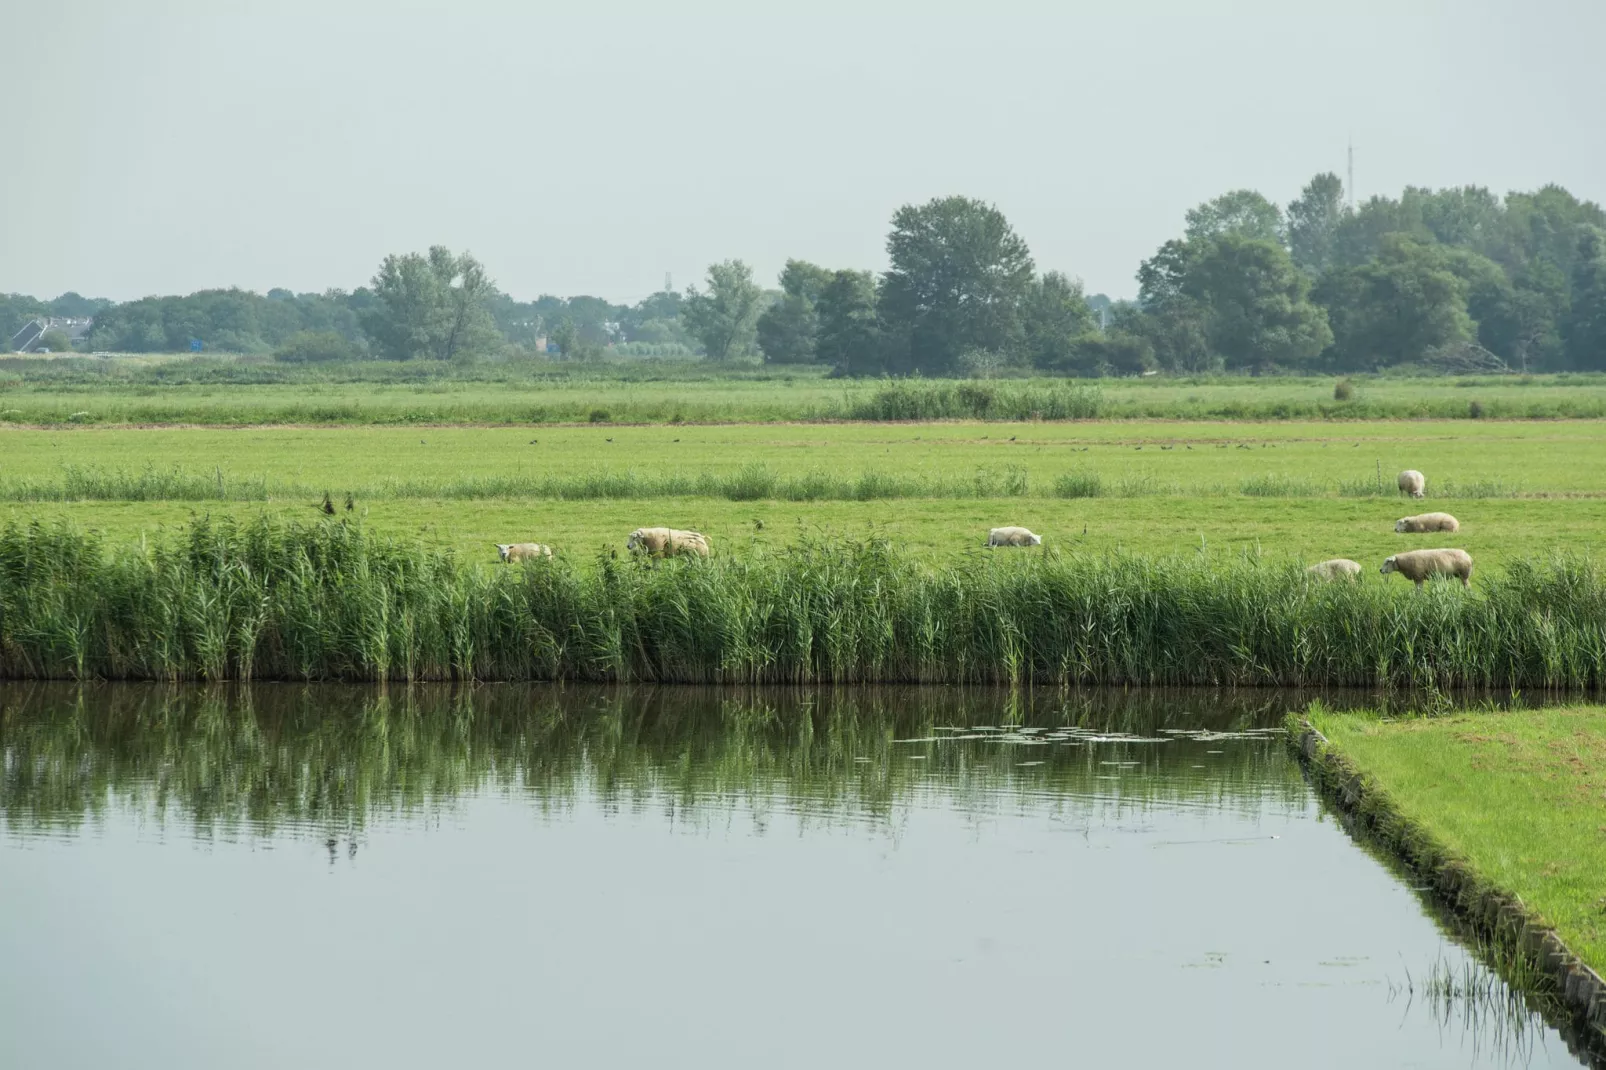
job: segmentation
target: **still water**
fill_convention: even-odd
[[[236,691],[37,686],[0,690],[0,1067],[667,1067],[1580,1066],[1561,1037],[1518,1004],[1439,926],[1413,890],[1326,816],[1275,730],[1290,699],[1268,694],[1008,695],[964,691],[740,692],[502,688],[393,691],[275,686]]]

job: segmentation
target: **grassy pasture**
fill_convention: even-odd
[[[873,528],[924,556],[976,551],[990,526],[1012,522],[1030,526],[1063,552],[1204,553],[1225,558],[1247,553],[1302,560],[1348,555],[1371,566],[1400,548],[1461,545],[1486,569],[1517,558],[1547,557],[1554,551],[1606,553],[1606,422],[1415,421],[1358,423],[984,423],[504,428],[0,429],[0,521],[63,517],[121,540],[205,515],[310,517],[326,489],[340,506],[349,491],[370,528],[490,560],[492,542],[542,540],[586,561],[643,523],[694,527],[709,533],[720,551],[749,544],[784,545],[804,534],[862,535]],[[905,496],[864,500],[787,500],[812,472],[850,481],[870,476]],[[1428,508],[1447,508],[1464,522],[1455,536],[1395,536],[1393,519]],[[1427,472],[1431,497],[1419,505],[1396,497],[1393,476],[1406,466]],[[726,493],[658,493],[668,481],[716,477]],[[99,476],[98,500],[74,500],[71,472]],[[744,475],[769,477],[771,492],[746,501]],[[175,490],[160,478],[141,485],[140,473],[165,474],[183,473]],[[1098,482],[1096,497],[1062,497],[1064,490],[1085,490],[1089,475]]]
[[[1606,707],[1579,706],[1511,712],[1485,712],[1385,721],[1374,715],[1319,712],[1312,719],[1336,749],[1376,780],[1402,814],[1418,823],[1487,881],[1518,896],[1547,919],[1574,950],[1598,970],[1606,968],[1606,728]]]
[[[847,418],[873,404],[889,383],[827,379],[822,369],[759,367],[723,369],[700,362],[647,362],[582,366],[526,361],[464,367],[376,362],[328,367],[286,366],[258,360],[118,358],[45,361],[0,358],[0,423],[51,425],[66,423],[240,425],[269,424],[544,424],[592,421],[619,423],[780,422]],[[968,384],[997,392],[1095,390],[1101,417],[1136,419],[1283,419],[1468,418],[1477,413],[1490,418],[1606,417],[1606,375],[1355,378],[1353,400],[1335,403],[1332,378],[1221,378],[1077,381],[1039,380]],[[955,384],[910,382],[899,390],[941,389]]]

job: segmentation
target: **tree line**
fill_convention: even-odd
[[[94,350],[144,352],[194,349],[273,354],[294,361],[376,358],[454,361],[539,350],[578,360],[613,354],[827,365],[848,376],[1132,375],[1158,369],[1174,373],[1363,372],[1404,365],[1447,370],[1606,370],[1606,212],[1557,186],[1499,197],[1482,187],[1407,188],[1399,198],[1373,197],[1352,208],[1336,174],[1317,174],[1284,209],[1254,190],[1231,191],[1186,212],[1182,235],[1166,242],[1138,267],[1136,301],[1085,295],[1080,281],[1058,271],[1039,271],[1026,243],[995,206],[958,195],[902,207],[894,214],[887,240],[888,268],[881,273],[788,260],[775,289],[765,289],[740,259],[711,265],[702,284],[624,305],[585,295],[520,302],[501,291],[475,257],[441,248],[386,257],[367,287],[311,293],[216,290],[116,304],[68,293],[52,302],[0,294],[0,330],[9,333],[37,315],[95,315],[87,345]]]

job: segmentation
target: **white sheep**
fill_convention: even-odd
[[[1425,497],[1425,477],[1421,472],[1414,470],[1406,470],[1399,473],[1397,483],[1400,493],[1406,494],[1415,499],[1421,499]]]
[[[549,558],[553,556],[552,548],[546,545],[534,543],[518,543],[514,544],[496,544],[502,562],[518,562],[528,560],[533,560],[544,557]]]
[[[1461,549],[1442,548],[1410,551],[1387,557],[1380,571],[1385,576],[1392,572],[1397,572],[1414,582],[1418,589],[1434,574],[1444,574],[1460,579],[1464,586],[1469,586],[1473,565],[1472,557]]]
[[[1011,526],[990,529],[987,543],[988,547],[1011,546],[1016,547],[1041,545],[1042,538],[1023,527]]]
[[[1397,520],[1394,531],[1398,533],[1458,532],[1459,521],[1449,513],[1436,512],[1407,517]]]
[[[632,552],[644,552],[656,556],[671,556],[683,553],[690,553],[703,557],[709,556],[710,548],[706,536],[694,531],[673,529],[665,527],[635,529],[627,539],[627,548]]]
[[[1309,566],[1306,571],[1315,578],[1326,581],[1359,579],[1363,567],[1357,562],[1349,559],[1330,559]]]

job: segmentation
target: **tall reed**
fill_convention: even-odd
[[[1371,578],[1354,585],[1312,583],[1296,565],[1249,558],[1095,556],[1052,552],[966,553],[939,567],[921,563],[882,541],[805,543],[774,554],[759,549],[702,560],[641,562],[605,555],[590,569],[562,559],[511,567],[465,563],[447,551],[380,538],[348,522],[287,523],[264,518],[241,524],[200,520],[177,536],[112,549],[65,523],[0,530],[0,676],[28,678],[445,680],[567,680],[739,683],[867,682],[1595,688],[1606,671],[1606,576],[1588,559],[1517,562],[1504,575],[1480,576],[1473,592],[1435,583],[1423,592]]]

